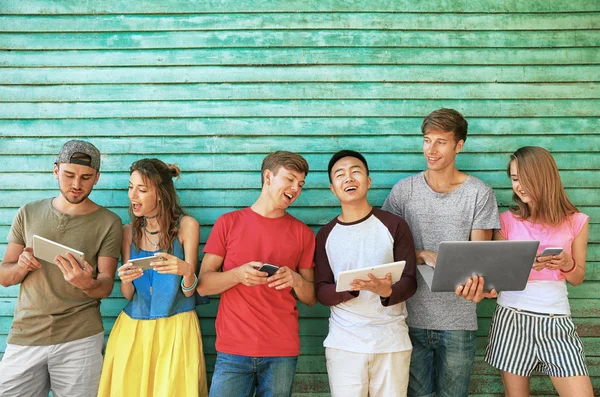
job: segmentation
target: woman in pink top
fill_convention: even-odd
[[[539,250],[525,290],[501,292],[498,297],[498,304],[492,320],[485,360],[501,371],[506,396],[529,396],[530,376],[534,370],[548,375],[560,396],[593,396],[593,390],[586,366],[582,345],[571,318],[566,281],[573,285],[579,285],[584,281],[589,227],[588,216],[580,212],[569,200],[564,190],[556,164],[550,153],[543,148],[527,146],[519,149],[511,156],[507,172],[512,181],[514,207],[500,215],[502,229],[494,234],[494,240],[540,240]],[[495,291],[482,294],[479,287],[478,296],[467,296],[466,290],[473,291],[473,281],[468,283],[462,296],[468,299],[477,301],[484,297],[496,297]],[[562,253],[552,256],[539,256],[548,247],[562,248]]]
[[[594,393],[585,363],[582,345],[572,320],[566,283],[581,285],[585,276],[585,261],[589,229],[588,216],[578,211],[567,197],[552,155],[540,147],[526,146],[512,153],[507,172],[512,182],[514,207],[500,215],[501,230],[494,233],[494,240],[538,240],[541,244],[524,291],[506,291],[500,293],[492,321],[485,358],[488,363],[500,370],[506,396],[529,396],[529,380],[534,370],[548,375],[560,396],[592,397]],[[457,288],[456,294],[466,299],[478,302],[483,298],[493,298],[497,296],[495,291],[483,292],[483,279],[475,277],[463,287]],[[559,255],[540,256],[541,252],[550,247],[563,249]]]

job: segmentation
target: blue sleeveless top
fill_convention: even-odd
[[[182,276],[170,274],[160,274],[153,269],[149,269],[144,271],[143,275],[132,282],[135,287],[135,291],[132,299],[123,310],[129,317],[139,320],[148,320],[169,317],[176,314],[189,311],[194,310],[196,305],[196,293],[190,297],[186,297],[181,289],[181,282]],[[133,243],[130,247],[130,259],[140,258],[154,255],[161,251],[154,251],[136,250]],[[173,246],[173,255],[183,260],[184,256],[183,248],[178,238],[175,238]]]

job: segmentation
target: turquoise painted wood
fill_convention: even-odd
[[[183,206],[201,222],[201,248],[220,214],[251,204],[260,190],[260,163],[267,152],[285,148],[303,153],[311,165],[305,191],[290,211],[316,231],[338,213],[337,202],[328,189],[326,167],[331,153],[345,147],[362,151],[369,160],[373,185],[369,198],[374,205],[381,205],[392,185],[400,178],[422,170],[420,123],[425,115],[438,107],[455,107],[469,119],[469,138],[457,161],[459,168],[483,179],[494,188],[501,211],[510,206],[512,193],[505,172],[508,155],[521,145],[541,145],[556,157],[567,192],[578,207],[591,216],[586,282],[568,289],[573,315],[583,342],[594,386],[600,395],[600,164],[600,3],[596,0],[535,0],[527,1],[459,0],[409,1],[339,0],[307,1],[248,0],[80,1],[0,1],[0,255],[4,254],[8,232],[16,209],[26,202],[56,194],[56,183],[50,172],[58,149],[68,138],[79,137],[93,141],[103,152],[101,179],[91,197],[128,220],[126,190],[129,164],[147,155],[180,165],[184,175],[177,183]],[[322,342],[327,332],[328,308],[300,306],[301,351],[294,395],[320,397],[329,396]],[[471,396],[499,396],[504,392],[497,372],[481,359],[495,302],[479,304],[478,351],[471,384]],[[213,297],[209,305],[198,307],[210,377],[214,364],[215,316],[220,299]],[[0,288],[0,356],[4,350],[19,287]],[[118,290],[118,279],[114,291],[101,305],[107,336],[125,302]],[[534,376],[531,390],[538,396],[555,395],[548,379]]]

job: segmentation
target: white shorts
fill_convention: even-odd
[[[587,376],[588,372],[585,363],[585,358],[581,341],[576,332],[575,326],[569,315],[557,315],[534,313],[498,305],[492,319],[485,359],[487,363],[503,371],[517,375],[529,377],[534,370],[553,377]]]

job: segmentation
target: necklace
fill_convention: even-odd
[[[155,235],[161,232],[160,231],[160,230],[153,231],[149,231],[146,227],[145,224],[143,227],[145,232],[151,235]]]
[[[159,214],[157,214],[153,216],[144,216],[144,219],[153,219],[157,218]]]
[[[152,245],[150,246],[153,246],[155,250],[158,249],[158,248],[160,244],[160,239],[155,243],[151,240],[150,239],[146,233],[144,233],[144,235],[148,243]]]

